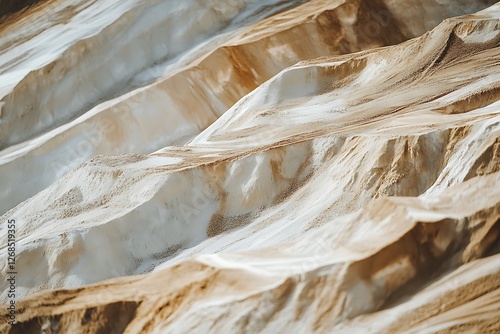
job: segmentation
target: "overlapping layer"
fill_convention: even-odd
[[[422,36],[390,47],[371,49],[381,45],[398,43],[425,28],[410,25],[409,21],[389,27],[398,34],[385,33],[365,40],[358,34],[364,14],[380,22],[395,4],[378,2],[341,1],[326,10],[320,1],[313,1],[262,21],[252,33],[242,30],[200,59],[187,55],[178,71],[95,109],[64,128],[78,135],[85,120],[112,112],[113,103],[123,103],[136,94],[145,94],[140,107],[129,107],[137,116],[155,108],[151,98],[160,91],[175,103],[176,89],[186,93],[185,81],[214,94],[201,100],[177,103],[179,115],[193,102],[193,120],[202,109],[217,105],[213,124],[182,146],[167,146],[149,155],[98,156],[80,166],[43,191],[6,213],[1,220],[16,219],[18,284],[17,292],[22,298],[13,332],[53,331],[158,332],[188,333],[197,332],[418,332],[477,328],[483,332],[498,330],[500,202],[500,92],[500,8],[498,4],[476,14],[450,19]],[[26,152],[43,152],[43,145],[63,143],[49,132]],[[289,67],[296,60],[325,54],[350,52],[367,48],[362,52],[304,61]],[[283,43],[304,31],[311,31],[311,41]],[[343,31],[336,41],[321,39],[322,31]],[[256,61],[258,52],[276,56],[279,61]],[[127,129],[117,143],[137,142]],[[212,122],[206,118],[197,129],[179,133],[193,135]],[[6,245],[6,227],[0,225],[0,244]],[[174,142],[183,136],[166,133],[163,141]],[[6,247],[0,248],[0,263],[6,263]],[[111,140],[104,140],[103,150],[111,149]],[[393,14],[389,22],[403,22]],[[188,116],[179,123],[193,124]],[[141,141],[150,148],[152,138]],[[240,96],[245,96],[225,112]]]

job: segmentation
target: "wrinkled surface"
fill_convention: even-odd
[[[478,1],[263,1],[187,1],[181,5],[166,1],[49,1],[24,14],[25,19],[0,26],[0,108],[0,182],[2,189],[0,237],[1,301],[7,302],[7,220],[16,219],[17,325],[5,325],[7,317],[0,314],[0,331],[15,333],[55,332],[156,333],[373,333],[498,332],[500,312],[500,5]],[[44,11],[62,14],[60,19],[40,15]]]

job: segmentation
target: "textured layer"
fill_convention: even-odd
[[[59,55],[48,44],[42,48],[31,38],[23,44],[7,35],[3,45],[14,44],[6,49],[3,57],[6,61],[1,83],[16,85],[6,97],[0,133],[9,138],[11,146],[0,152],[0,182],[7,185],[0,190],[0,215],[39,192],[80,164],[99,154],[150,153],[169,145],[185,143],[212,123],[239,99],[282,70],[301,60],[353,52],[402,42],[432,28],[443,19],[457,12],[464,13],[481,6],[457,3],[435,10],[435,0],[427,0],[424,7],[416,3],[412,15],[389,3],[357,0],[333,1],[316,0],[296,7],[246,27],[245,24],[300,2],[238,2],[236,9],[222,1],[216,8],[228,15],[236,15],[231,24],[217,21],[221,19],[204,6],[194,7],[187,5],[177,10],[168,2],[163,3],[168,15],[154,25],[150,21],[151,11],[161,11],[155,6],[133,9],[135,15],[121,16],[122,26],[134,22],[140,42],[148,45],[161,39],[153,37],[172,28],[180,33],[164,41],[166,48],[158,51],[162,58],[161,64],[151,65],[150,58],[142,58],[142,48],[124,31],[116,36],[117,23],[71,46],[70,41],[77,41],[87,34],[96,33],[98,25],[86,23],[82,28],[77,16],[70,31],[53,41],[58,48],[63,44],[69,48]],[[210,18],[215,21],[212,34],[218,34],[207,41],[203,37],[209,33],[184,20],[184,16]],[[99,10],[106,14],[100,25],[135,3],[121,3],[120,7],[114,7],[111,0],[94,4],[108,7]],[[46,33],[59,34],[60,25],[52,26],[44,16],[29,25]],[[109,39],[118,45],[125,44],[126,50],[110,50],[95,41]],[[93,4],[79,9],[78,13],[92,15],[97,11]],[[67,14],[67,2],[62,2],[57,10]],[[181,18],[165,26],[164,21],[182,14]],[[413,14],[425,16],[428,20],[415,22]],[[104,90],[104,76],[114,93]],[[74,108],[65,99],[82,104],[81,108]],[[34,69],[47,59],[51,60],[39,70]],[[41,55],[37,58],[27,57],[33,53]],[[170,45],[176,45],[177,51],[170,50]],[[414,31],[407,28],[417,26],[421,27]],[[153,35],[147,39],[142,38],[143,34]],[[136,74],[139,66],[145,67]],[[31,108],[22,107],[27,102]]]
[[[154,67],[134,77],[138,89],[96,107],[75,121],[56,128],[30,142],[7,148],[3,168],[13,176],[25,158],[36,166],[49,157],[50,147],[64,147],[64,142],[90,130],[92,121],[103,122],[107,117],[115,126],[108,138],[92,143],[89,152],[127,149],[134,143],[153,154],[98,155],[58,179],[54,184],[5,213],[0,228],[1,299],[7,301],[7,221],[15,218],[18,313],[15,327],[0,327],[5,332],[59,331],[179,333],[408,332],[499,331],[500,224],[500,4],[474,14],[448,19],[422,36],[403,42],[415,34],[422,33],[453,8],[468,8],[460,2],[446,2],[442,11],[426,19],[412,21],[391,1],[341,1],[335,2],[311,1],[235,31],[190,51],[169,66]],[[136,133],[128,115],[120,126],[113,105],[139,119],[151,111],[153,121],[167,99],[181,119],[168,128],[148,122]],[[432,0],[419,5],[409,2],[413,15],[436,7]],[[360,34],[373,21],[386,30],[374,36]],[[306,42],[296,37],[306,32],[312,36]],[[179,141],[185,145],[161,147]],[[140,141],[134,134],[145,133]]]

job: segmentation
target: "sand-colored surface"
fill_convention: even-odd
[[[27,27],[20,20],[0,28],[7,33],[0,38],[0,91],[2,95],[0,123],[0,178],[3,215],[0,222],[0,299],[8,302],[7,221],[16,220],[17,324],[10,326],[6,315],[0,315],[0,331],[12,333],[412,333],[461,332],[495,333],[500,331],[500,5],[478,1],[322,1],[194,1],[158,15],[168,1],[104,1],[85,4],[74,1],[78,10],[65,14],[68,25],[94,13],[95,23],[73,28],[47,21],[35,11],[29,12],[41,27],[20,39],[12,26]],[[72,1],[56,1],[45,4],[46,11],[59,12]],[[46,46],[33,40],[44,33],[60,36]],[[101,44],[112,35],[107,48]],[[178,34],[163,34],[175,28]]]

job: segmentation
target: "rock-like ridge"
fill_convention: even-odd
[[[240,44],[222,46],[187,68],[201,78],[212,69],[224,71],[231,78],[242,78],[231,108],[214,113],[216,120],[184,145],[167,146],[151,154],[101,155],[83,163],[46,189],[5,213],[0,226],[0,244],[7,244],[6,220],[16,219],[18,287],[17,325],[0,327],[5,332],[39,331],[43,328],[62,331],[174,332],[266,332],[431,332],[475,329],[494,332],[500,330],[495,320],[498,313],[500,210],[500,158],[499,154],[500,112],[498,93],[500,54],[500,8],[498,4],[475,14],[448,19],[420,37],[394,45],[342,55],[305,60],[279,71],[273,67],[266,82],[257,62],[243,62],[256,56],[262,42],[293,35],[294,28],[322,30],[328,20],[335,31],[355,7],[362,11],[365,1],[341,1],[329,10],[319,9],[323,1],[312,1],[257,23],[255,32],[239,34]],[[171,80],[177,76],[188,82],[185,69],[140,89],[147,94],[158,88],[176,92]],[[7,249],[0,247],[2,299],[6,301]],[[343,53],[341,41],[328,52]],[[220,68],[209,65],[223,57]],[[216,90],[215,79],[206,93]],[[300,58],[300,53],[284,52]]]

